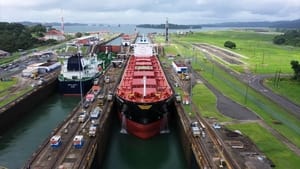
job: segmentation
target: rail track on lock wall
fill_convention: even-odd
[[[38,149],[32,156],[28,161],[23,168],[26,169],[56,169],[62,166],[69,169],[74,168],[80,168],[82,169],[89,168],[91,165],[97,149],[97,139],[99,139],[98,134],[94,137],[88,136],[88,132],[89,128],[92,124],[92,121],[89,116],[83,123],[78,122],[78,116],[83,110],[88,113],[92,111],[95,107],[99,106],[102,110],[100,117],[96,120],[98,124],[97,131],[96,133],[99,134],[98,132],[108,118],[107,118],[113,104],[113,102],[107,100],[107,95],[113,93],[115,89],[124,68],[125,67],[113,67],[111,66],[99,79],[98,85],[101,87],[100,93],[104,94],[105,98],[103,104],[99,104],[99,98],[95,95],[95,100],[88,108],[84,109],[82,104],[80,103],[73,109],[68,117],[56,128],[52,132],[39,147]],[[83,135],[84,141],[84,145],[80,148],[75,148],[73,144],[73,140],[76,135]],[[50,140],[53,135],[57,135],[61,136],[61,145],[58,147],[50,147]],[[110,81],[105,83],[104,79],[105,77],[109,77]],[[90,90],[88,93],[92,92]]]
[[[220,162],[213,159],[216,155],[220,160],[224,160],[226,164],[222,167],[229,169],[242,169],[232,157],[229,150],[227,149],[225,144],[222,139],[218,136],[211,126],[204,118],[199,115],[199,113],[195,113],[195,117],[190,117],[186,111],[184,110],[182,102],[180,103],[175,103],[181,123],[188,138],[196,160],[198,165],[202,168],[209,169],[219,168]],[[181,80],[170,66],[165,68],[166,74],[168,74],[169,82],[174,86],[175,83],[182,89],[185,94],[191,93],[191,88],[196,82],[197,77],[200,76],[196,72],[192,71],[190,75],[190,81]],[[198,137],[193,136],[190,125],[192,121],[197,121],[202,123],[205,127],[206,138]],[[192,101],[190,102],[193,111],[199,112],[196,106],[194,106]],[[213,146],[207,146],[209,142]],[[213,151],[208,148],[214,149]]]
[[[190,143],[191,148],[193,152],[198,165],[206,169],[213,168],[209,154],[206,149],[204,144],[202,143],[198,137],[193,137],[192,132],[190,127],[191,121],[190,117],[188,115],[185,111],[182,104],[176,102],[175,104],[180,120],[181,123]],[[169,68],[165,68],[166,74],[169,74],[168,79],[170,83],[174,86],[175,83],[178,83],[178,86],[185,90],[183,91],[188,91],[188,85],[180,80],[178,76],[176,75],[172,69],[168,67]]]

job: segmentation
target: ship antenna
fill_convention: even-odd
[[[144,76],[143,79],[144,88],[143,93],[144,98],[146,95],[146,76]]]
[[[78,63],[79,71],[79,75],[80,83],[79,81],[80,85],[80,89],[81,103],[81,110],[83,107],[83,96],[82,85],[82,81],[81,77],[82,79],[81,74],[81,62],[80,53],[77,54],[78,58]]]
[[[63,10],[61,8],[61,31],[63,35],[64,33],[64,21],[63,14]]]

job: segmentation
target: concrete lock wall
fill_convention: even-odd
[[[20,120],[27,114],[42,100],[48,97],[52,94],[54,93],[57,88],[57,80],[55,80],[47,83],[42,86],[37,86],[30,92],[25,94],[20,98],[3,107],[2,110],[5,110],[2,112],[1,110],[0,117],[0,133],[2,133],[6,131],[11,126],[15,124]]]

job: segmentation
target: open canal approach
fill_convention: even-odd
[[[176,129],[175,123],[170,123],[170,133],[157,135],[157,136],[147,140],[143,140],[128,134],[121,134],[120,132],[121,126],[117,118],[114,117],[111,137],[108,146],[108,150],[106,153],[106,157],[104,157],[104,165],[100,168],[107,169],[117,168],[124,169],[164,169],[188,169],[184,157],[183,152],[181,148],[179,136]],[[99,167],[95,166],[91,169],[98,169]]]
[[[166,169],[170,168],[177,169],[183,169],[188,168],[186,164],[180,142],[179,136],[177,132],[175,123],[170,123],[170,133],[159,135],[158,136],[148,140],[141,140],[131,135],[121,134],[120,129],[121,127],[116,116],[114,117],[112,123],[112,129],[104,159],[103,166],[93,165],[92,169],[97,169],[101,168],[106,169],[116,168],[123,169],[155,168],[160,169]],[[67,116],[80,100],[80,97],[70,97],[62,96],[56,93],[44,100],[23,118],[18,120],[19,122],[2,135],[0,141],[0,165],[12,169],[18,169],[23,167],[26,162],[40,145],[51,133]]]
[[[64,97],[56,93],[48,98],[42,101],[24,117],[16,120],[18,121],[15,125],[10,128],[1,136],[0,143],[0,166],[4,166],[10,169],[18,169],[23,167],[25,163],[31,156],[36,150],[41,143],[50,135],[52,131],[57,125],[63,121],[69,113],[78,103],[80,99],[79,97]]]

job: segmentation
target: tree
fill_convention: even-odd
[[[278,35],[280,36],[275,36],[273,40],[273,43],[276,44],[281,45],[285,43],[286,41],[286,40],[283,35]]]
[[[39,24],[32,26],[28,28],[31,33],[45,33],[46,31],[46,27],[40,24]]]
[[[82,37],[82,33],[81,32],[77,32],[75,35],[76,38],[78,38]]]
[[[294,74],[293,79],[298,80],[300,80],[300,65],[298,61],[292,60],[290,64],[291,64],[293,71],[294,69]]]
[[[10,52],[15,52],[19,49],[27,50],[33,47],[37,47],[46,44],[42,41],[40,41],[32,36],[32,34],[37,34],[37,36],[42,35],[46,30],[46,28],[40,24],[35,26],[29,27],[18,23],[14,23],[0,22],[0,46],[1,50],[4,50]]]
[[[226,41],[224,44],[224,47],[227,47],[231,49],[235,49],[236,48],[236,44],[234,42],[230,41]]]
[[[300,46],[300,30],[287,30],[284,34],[275,36],[273,39],[273,43],[276,44],[280,45],[282,44],[296,46]]]

